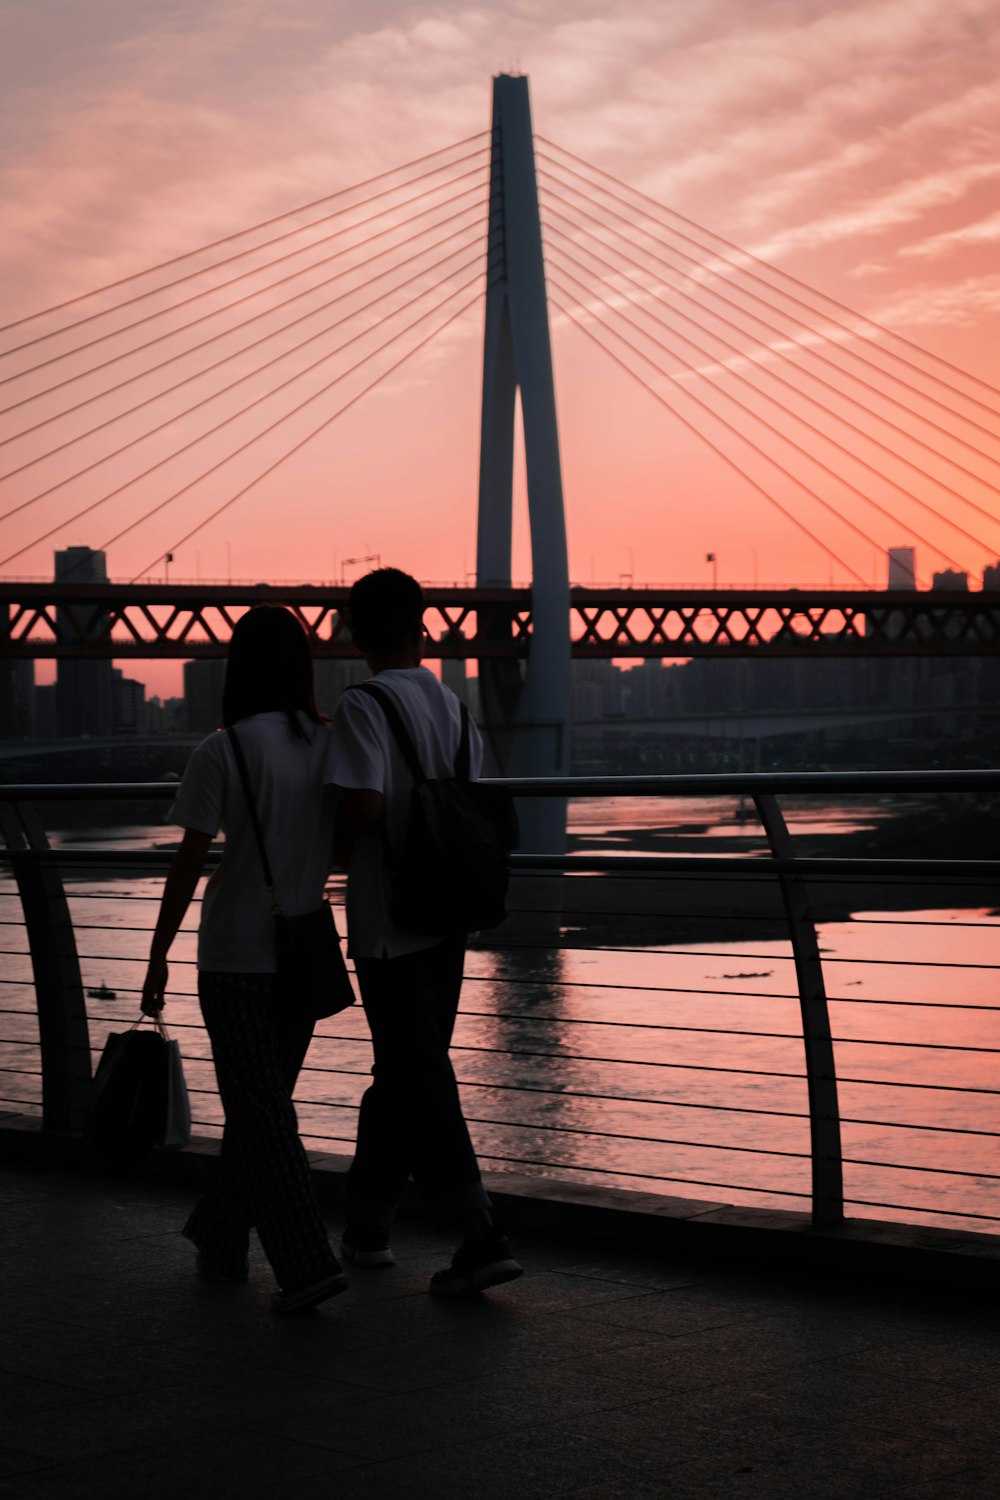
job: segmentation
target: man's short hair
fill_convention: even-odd
[[[351,630],[357,641],[370,650],[385,651],[402,645],[421,632],[425,598],[421,586],[414,577],[396,568],[386,567],[370,572],[354,583],[349,594],[348,613]]]

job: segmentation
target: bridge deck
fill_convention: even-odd
[[[190,1248],[177,1234],[192,1189],[167,1181],[98,1177],[36,1166],[0,1170],[6,1260],[1,1366],[5,1391],[0,1473],[20,1499],[231,1494],[313,1498],[328,1491],[342,1500],[575,1497],[579,1500],[715,1497],[950,1500],[991,1492],[1000,1433],[998,1334],[979,1303],[944,1294],[796,1280],[740,1267],[628,1250],[565,1235],[519,1234],[517,1247],[530,1272],[522,1281],[471,1302],[437,1302],[424,1294],[427,1277],[447,1251],[447,1241],[410,1218],[400,1226],[396,1269],[354,1273],[350,1292],[321,1311],[282,1321],[269,1314],[267,1266],[255,1259],[249,1287],[210,1287],[193,1279]]]

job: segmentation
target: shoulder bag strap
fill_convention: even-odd
[[[260,856],[265,882],[272,899],[272,904],[277,905],[273,879],[254,799],[248,770],[242,746],[234,726],[229,726],[226,731],[231,743],[252,827]]]
[[[420,783],[427,779],[421,766],[413,740],[395,703],[390,694],[373,682],[366,682],[352,687],[346,691],[365,693],[378,702],[401,752],[408,769],[415,783]]]

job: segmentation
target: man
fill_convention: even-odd
[[[429,1205],[444,1219],[461,1224],[464,1237],[449,1267],[434,1274],[429,1289],[436,1296],[478,1291],[522,1275],[507,1240],[494,1221],[462,1110],[448,1051],[458,1009],[465,949],[465,936],[440,938],[409,932],[390,917],[387,853],[402,846],[413,782],[379,701],[358,689],[345,692],[332,724],[332,763],[335,785],[342,793],[337,816],[338,861],[348,870],[347,908],[349,940],[374,1047],[373,1081],[362,1098],[355,1157],[347,1179],[348,1221],[341,1246],[344,1258],[358,1265],[392,1265],[389,1233],[403,1188],[411,1174]],[[422,590],[417,580],[394,568],[382,568],[361,578],[350,591],[349,618],[354,644],[366,658],[379,689],[389,694],[412,738],[423,774],[431,779],[452,777],[461,734],[461,705],[421,662],[424,636]],[[477,729],[471,724],[471,776],[479,775],[483,750]]]

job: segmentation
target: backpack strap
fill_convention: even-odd
[[[426,780],[413,740],[395,703],[390,694],[373,682],[367,682],[351,686],[347,691],[364,693],[376,700],[382,710],[415,784],[419,784]]]
[[[391,730],[415,783],[419,784],[427,779],[419,761],[413,740],[391,695],[373,681],[352,685],[347,691],[363,692],[375,699],[382,709]],[[470,716],[466,705],[460,702],[461,724],[460,739],[455,761],[455,778],[466,783],[471,779],[471,745]]]
[[[461,724],[461,735],[455,763],[455,773],[456,779],[462,782],[470,782],[471,775],[470,715],[465,702],[460,702]]]

